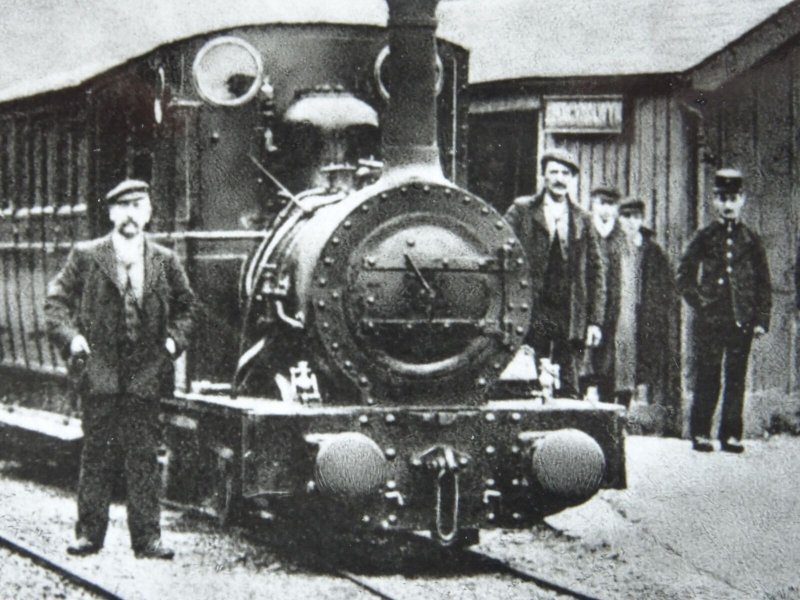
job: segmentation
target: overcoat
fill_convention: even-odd
[[[605,271],[598,243],[598,236],[588,214],[569,200],[569,234],[567,263],[570,282],[570,308],[569,339],[574,340],[584,340],[588,324],[602,326],[606,299]],[[530,269],[530,286],[532,297],[532,317],[535,324],[551,242],[544,214],[544,191],[535,196],[517,197],[505,216],[519,239],[528,258]]]
[[[194,296],[183,268],[173,252],[146,239],[144,245],[144,279],[141,303],[141,333],[134,347],[124,348],[120,341],[125,329],[123,290],[117,276],[116,259],[110,235],[101,238],[76,244],[71,251],[64,267],[49,285],[45,305],[45,313],[49,336],[65,356],[69,355],[70,341],[80,333],[87,339],[91,353],[87,358],[81,392],[92,395],[126,393],[145,398],[152,398],[172,394],[174,386],[173,357],[165,347],[166,337],[171,337],[177,345],[176,357],[187,346],[194,319]]]
[[[673,433],[680,435],[681,403],[681,304],[672,266],[667,255],[654,239],[654,232],[643,229],[642,285],[640,306],[637,315],[638,324],[637,339],[638,354],[637,359],[637,379],[652,385],[653,402],[674,410],[673,416],[678,420],[672,424],[676,429]]]
[[[606,273],[606,302],[602,327],[602,339],[600,344],[593,353],[593,362],[596,373],[606,375],[614,381],[614,358],[615,336],[620,307],[621,280],[620,267],[625,235],[619,223],[615,223],[614,227],[605,239],[598,235],[599,243]]]
[[[677,289],[673,269],[667,255],[654,239],[655,233],[644,227],[641,231],[642,237],[642,254],[640,278],[641,293],[636,311],[636,382],[647,384],[650,388],[652,402],[665,408],[664,434],[680,436],[682,423],[681,326],[680,296]],[[595,352],[595,369],[614,380],[615,350],[615,336],[620,307],[620,269],[625,234],[616,226],[602,243],[606,244],[604,255],[607,265],[607,300],[602,342]]]

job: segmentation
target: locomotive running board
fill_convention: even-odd
[[[80,419],[67,417],[50,412],[22,407],[5,407],[0,410],[0,429],[20,430],[38,434],[49,439],[54,438],[63,442],[80,442],[83,436]]]

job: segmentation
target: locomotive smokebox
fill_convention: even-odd
[[[399,168],[410,165],[429,167],[428,175],[434,178],[442,178],[437,138],[436,99],[437,74],[436,23],[435,13],[438,0],[387,0],[389,11],[389,26],[390,54],[387,65],[389,100],[382,138],[384,159],[389,168]]]
[[[363,434],[355,432],[348,432],[323,436],[319,441],[319,448],[315,463],[315,481],[318,491],[327,496],[343,499],[363,498],[377,491],[387,478],[387,461],[378,445],[371,439]]]
[[[520,435],[521,439],[530,441],[532,450],[530,466],[533,477],[545,496],[561,507],[576,505],[586,501],[599,490],[605,471],[605,459],[603,451],[595,439],[584,432],[574,429],[564,429],[542,434],[535,432],[527,432]]]

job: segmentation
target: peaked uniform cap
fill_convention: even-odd
[[[542,171],[544,171],[547,163],[551,161],[558,162],[567,166],[572,170],[573,174],[577,174],[580,170],[577,160],[573,154],[566,150],[561,148],[553,148],[545,151],[541,157],[540,164]]]
[[[125,179],[108,192],[105,197],[106,204],[112,204],[132,201],[141,199],[149,196],[149,185],[145,181],[132,179]]]
[[[738,169],[728,168],[724,168],[716,171],[714,179],[714,187],[715,191],[734,193],[741,191],[743,184],[743,175]]]

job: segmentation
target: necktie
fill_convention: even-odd
[[[140,311],[132,283],[130,271],[131,265],[126,266],[126,283],[123,296],[124,300],[124,310],[126,333],[127,338],[134,343],[138,340],[140,331],[141,319]]]
[[[562,236],[561,231],[562,225],[562,221],[565,217],[562,215],[558,215],[554,220],[554,230],[552,240],[555,244],[556,242],[561,251],[562,257],[566,257],[566,245],[567,243],[566,236]]]

